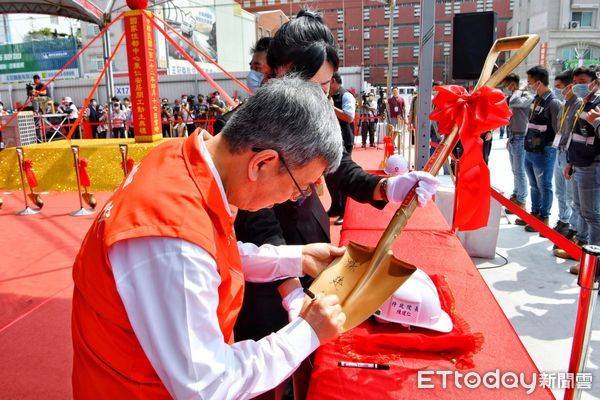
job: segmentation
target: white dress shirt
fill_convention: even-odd
[[[347,90],[342,97],[342,109],[345,114],[350,117],[354,119],[355,115],[356,107],[356,101],[353,95],[348,91]]]
[[[279,331],[256,342],[248,340],[231,344],[225,343],[217,318],[219,276],[215,260],[199,246],[180,239],[159,237],[144,237],[117,242],[109,250],[108,254],[117,288],[134,331],[147,357],[170,394],[176,399],[244,399],[253,397],[276,386],[290,375],[305,358],[320,345],[317,335],[306,321],[298,317]],[[238,243],[246,280],[260,282],[301,275],[301,246],[280,246],[244,244]],[[202,155],[209,164],[226,202],[220,179],[208,153],[201,142]]]

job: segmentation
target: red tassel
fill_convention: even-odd
[[[128,158],[126,162],[127,166],[127,169],[128,173],[131,172],[135,164],[135,162],[133,158]]]
[[[86,187],[90,187],[91,185],[89,176],[86,169],[88,165],[88,162],[84,159],[79,159],[79,163],[78,167],[80,178],[80,182],[81,186]]]
[[[38,186],[38,182],[35,175],[34,171],[32,170],[33,162],[32,160],[26,159],[28,160],[23,160],[22,165],[24,171],[29,185],[31,189],[32,189]]]
[[[135,164],[135,163],[134,159],[130,157],[126,161],[126,166],[128,175],[132,170]],[[120,165],[122,170],[123,170],[123,164],[121,161]]]

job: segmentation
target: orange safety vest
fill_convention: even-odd
[[[146,356],[131,326],[125,309],[117,290],[108,256],[109,247],[118,241],[144,237],[163,237],[178,238],[198,245],[215,259],[221,280],[218,290],[219,301],[217,316],[221,330],[227,343],[233,343],[233,327],[242,304],[244,282],[242,268],[233,226],[233,218],[227,212],[217,183],[208,165],[201,155],[198,140],[198,130],[187,139],[173,139],[157,147],[132,171],[105,206],[85,237],[73,268],[73,277],[75,285],[73,297],[72,332],[74,350],[73,393],[76,399],[110,398],[115,399],[166,399],[171,397]],[[184,290],[175,286],[172,290]]]

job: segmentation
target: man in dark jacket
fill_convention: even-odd
[[[354,124],[353,124],[356,108],[356,104],[354,96],[342,86],[342,79],[338,72],[333,74],[329,90],[329,94],[333,102],[334,110],[340,126],[345,150],[351,155],[354,143]],[[343,218],[346,200],[346,196],[342,195],[339,188],[335,187],[334,182],[330,182],[326,177],[327,186],[332,200],[330,210],[326,213],[330,216],[339,216],[333,224],[340,225],[343,223]]]

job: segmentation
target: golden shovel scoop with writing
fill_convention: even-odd
[[[360,324],[376,311],[415,271],[415,267],[396,258],[391,251],[392,245],[403,229],[417,206],[417,198],[414,187],[406,197],[387,227],[375,248],[368,247],[352,242],[348,244],[345,254],[331,263],[315,280],[309,289],[314,293],[337,294],[347,319],[342,330],[346,331]],[[536,45],[540,38],[536,35],[526,35],[500,39],[495,42],[486,59],[481,76],[475,88],[475,90],[482,86],[497,87],[509,73],[520,64]],[[436,175],[458,141],[458,126],[455,125],[453,130],[443,140],[425,166],[424,170]],[[501,51],[517,51],[492,75],[494,65]]]

